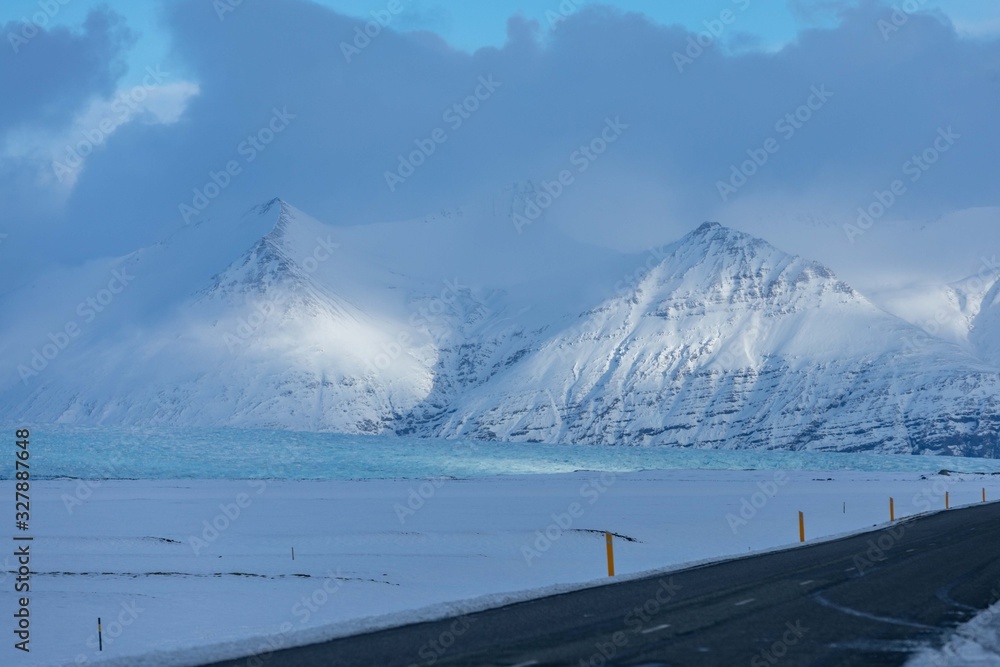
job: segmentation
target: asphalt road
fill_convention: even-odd
[[[459,665],[563,665],[605,667],[632,665],[713,665],[763,667],[806,665],[902,665],[917,646],[940,641],[945,630],[963,622],[1000,599],[1000,504],[986,504],[899,522],[878,532],[549,597],[438,622],[424,623],[221,663],[212,667],[454,666]]]

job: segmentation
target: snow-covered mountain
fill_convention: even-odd
[[[439,423],[444,435],[502,439],[605,443],[665,443],[723,448],[753,447],[899,451],[944,450],[981,454],[996,452],[1000,380],[996,368],[980,362],[954,344],[928,337],[921,330],[882,311],[820,265],[787,255],[765,242],[715,224],[706,224],[676,244],[666,258],[631,290],[584,314],[570,327],[527,348],[502,376],[466,394],[460,406]]]
[[[578,244],[538,220],[528,234],[518,234],[510,221],[532,192],[521,186],[477,207],[447,211],[416,221],[360,228],[328,227],[278,199],[253,210],[236,228],[263,232],[193,290],[194,276],[177,277],[178,294],[165,301],[164,272],[181,262],[183,246],[148,249],[119,262],[142,276],[143,264],[160,267],[160,279],[124,291],[115,313],[95,318],[63,349],[45,348],[46,337],[2,337],[0,348],[19,368],[0,390],[3,414],[22,421],[100,424],[256,427],[595,444],[669,444],[694,447],[796,449],[1000,455],[1000,355],[990,331],[1000,333],[999,286],[956,287],[957,306],[970,320],[967,346],[886,313],[822,265],[784,253],[762,239],[708,222],[672,245],[641,256],[621,256]],[[161,301],[174,304],[154,317],[135,316]],[[46,300],[45,286],[34,286],[31,295],[7,298]],[[481,254],[468,256],[467,234],[478,238]],[[33,331],[54,330],[47,320]]]
[[[384,313],[393,311],[395,276],[339,249],[330,229],[276,200],[251,212],[249,219],[267,219],[273,227],[237,260],[214,277],[170,316],[149,327],[127,329],[71,348],[36,378],[19,384],[30,390],[9,411],[42,420],[94,424],[236,425],[377,433],[417,404],[431,387],[431,361],[419,336],[384,368],[375,368],[380,355],[406,333],[406,324]],[[143,269],[135,268],[136,282],[142,281]]]

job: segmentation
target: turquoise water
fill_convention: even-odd
[[[1000,472],[1000,460],[966,458],[796,452],[725,451],[647,447],[616,447],[499,443],[379,436],[354,436],[335,434],[229,429],[86,429],[41,425],[30,429],[31,472],[36,479],[68,477],[102,479],[237,479],[260,478],[303,479],[414,478],[445,476],[466,478],[513,474],[561,473],[582,470],[636,471],[658,469],[772,469],[936,472],[943,469],[966,472]],[[12,452],[9,466],[1,466],[0,478],[12,478],[14,467]],[[13,452],[14,428],[8,428]]]

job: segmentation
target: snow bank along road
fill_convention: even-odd
[[[899,521],[878,531],[809,546],[740,559],[569,593],[430,623],[419,624],[258,656],[254,664],[282,667],[353,665],[523,665],[761,665],[903,665],[917,648],[941,641],[944,632],[995,602],[1000,578],[1000,504],[988,504]],[[249,664],[247,659],[220,663],[212,667],[230,667]]]

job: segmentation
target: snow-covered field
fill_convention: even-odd
[[[456,610],[478,609],[521,597],[529,592],[607,580],[603,531],[616,532],[616,563],[619,576],[793,544],[798,540],[797,511],[805,511],[808,540],[864,529],[888,521],[888,497],[896,498],[897,517],[942,508],[947,491],[953,507],[980,501],[983,487],[990,499],[1000,498],[1000,477],[967,473],[948,475],[916,472],[675,470],[670,471],[500,476],[474,479],[274,481],[191,480],[35,481],[32,486],[31,656],[14,651],[9,634],[0,651],[0,665],[90,664],[120,660],[120,664],[179,665],[311,641]],[[13,555],[3,563],[4,616],[13,613]],[[97,617],[103,618],[104,652],[97,651]],[[0,481],[0,495],[13,498],[13,481]]]

